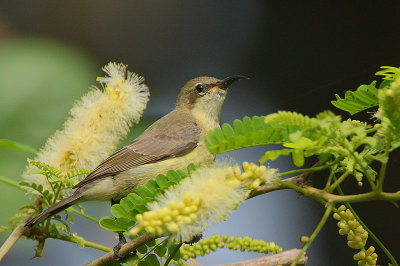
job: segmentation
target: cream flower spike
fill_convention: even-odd
[[[175,242],[190,241],[196,235],[208,228],[209,224],[215,224],[225,220],[230,213],[237,208],[238,204],[247,198],[248,192],[240,183],[239,181],[229,175],[230,171],[230,167],[217,162],[211,167],[200,168],[194,172],[191,177],[182,180],[180,184],[167,190],[164,195],[159,196],[155,202],[148,204],[149,211],[136,216],[139,226],[132,229],[129,233],[134,234],[144,231],[159,235],[170,235],[171,241]]]
[[[99,164],[113,152],[122,138],[126,136],[130,128],[134,123],[138,123],[146,107],[150,95],[148,87],[143,83],[144,78],[127,70],[127,66],[121,63],[110,63],[102,69],[108,74],[104,77],[97,78],[104,88],[104,90],[94,87],[90,91],[74,104],[70,112],[70,116],[64,124],[63,129],[58,131],[51,137],[50,137],[34,159],[50,165],[65,173],[69,172],[74,168],[84,168],[90,170]],[[29,165],[23,176],[25,181],[35,183],[44,187],[44,189],[50,189],[48,182],[44,175],[30,174],[30,169],[34,166]]]

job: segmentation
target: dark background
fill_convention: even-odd
[[[280,110],[290,110],[312,115],[329,108],[346,118],[347,114],[335,109],[330,103],[336,93],[341,95],[375,79],[374,73],[383,65],[400,66],[400,4],[396,1],[346,1],[329,4],[324,1],[84,1],[41,1],[37,3],[26,1],[0,1],[0,96],[0,137],[16,140],[39,148],[52,133],[61,126],[73,101],[80,97],[101,73],[100,68],[110,61],[123,62],[129,65],[129,69],[145,77],[152,94],[144,119],[145,124],[171,110],[180,87],[188,80],[196,76],[207,75],[221,78],[234,74],[242,74],[252,78],[234,85],[226,102],[221,118],[222,122],[231,122],[246,115],[263,115]],[[225,222],[211,228],[204,234],[209,235],[217,232],[257,238],[275,242],[286,249],[302,246],[298,239],[303,235],[310,235],[324,212],[322,206],[291,191],[281,191],[260,196],[245,203]],[[6,258],[5,265],[76,265],[83,264],[103,254],[95,250],[78,248],[73,244],[47,240],[43,258],[28,261],[33,254],[33,241],[21,240]],[[353,204],[364,221],[389,248],[394,256],[399,259],[399,209],[386,201]],[[357,252],[346,246],[346,238],[337,233],[336,222],[331,218],[309,250],[309,265],[356,265],[351,256]],[[91,240],[112,246],[115,241],[112,235],[90,222],[78,218],[72,230]],[[2,219],[4,225],[22,202],[27,202],[22,194],[0,183]],[[24,168],[26,155],[0,152],[0,173],[17,179]],[[198,259],[205,265],[233,262],[259,256],[255,254],[224,251]],[[391,191],[399,190],[398,171],[399,156],[398,151],[391,159],[384,189]],[[229,153],[238,161],[255,161],[264,153],[265,147]],[[98,217],[110,214],[106,203],[87,203],[87,211]],[[283,171],[294,168],[288,159],[270,163]],[[344,185],[345,192],[361,192],[350,178]],[[382,251],[377,248],[379,264],[387,265],[387,259]],[[132,134],[138,134],[144,127],[134,127]],[[315,183],[324,178],[322,174],[313,177]],[[356,118],[368,119],[368,115],[360,115]],[[3,242],[9,232],[0,235]]]

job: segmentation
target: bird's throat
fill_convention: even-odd
[[[195,118],[198,124],[206,134],[208,131],[216,128],[220,127],[219,122],[221,108],[217,109],[212,109],[194,108],[190,111]]]

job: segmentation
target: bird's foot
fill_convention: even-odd
[[[123,233],[119,233],[118,236],[119,236],[119,240],[118,244],[114,247],[113,246],[113,251],[115,256],[120,259],[122,259],[126,256],[123,256],[119,255],[119,252],[122,246],[127,243],[125,236],[124,237]],[[136,250],[135,250],[131,252],[134,256],[136,254]]]
[[[119,240],[118,244],[114,247],[113,246],[113,251],[115,256],[120,259],[124,258],[124,256],[119,255],[119,252],[122,246],[127,243],[125,236],[124,237],[123,233],[118,233],[119,239]]]

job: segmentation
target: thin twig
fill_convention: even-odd
[[[130,241],[122,246],[118,254],[122,256],[125,256],[136,249],[144,244],[153,240],[157,237],[148,233],[146,233]],[[93,266],[106,265],[114,261],[115,261],[119,260],[115,256],[113,252],[110,252],[86,264],[88,266]]]
[[[99,223],[99,219],[96,218],[85,213],[80,212],[82,211],[77,210],[73,207],[71,208],[69,208],[68,211],[69,211],[76,214],[89,220],[97,224]]]
[[[100,250],[106,252],[111,252],[112,250],[111,248],[97,243],[95,242],[90,241],[83,238],[81,238],[81,243],[84,247],[88,247]],[[52,237],[50,238],[57,239],[73,243],[79,244],[73,237],[64,235],[61,235],[56,237]]]
[[[278,190],[288,189],[289,187],[286,186],[279,183],[273,183],[271,184],[267,184],[263,185],[256,189],[251,191],[248,198],[252,198],[259,195]],[[306,171],[308,172],[304,172],[299,175],[289,178],[282,180],[286,183],[287,183],[302,187],[307,185],[309,184],[308,179],[309,176],[315,172],[316,171]],[[321,162],[317,162],[313,167],[318,167],[323,164]]]
[[[320,222],[317,226],[312,234],[309,238],[309,239],[293,262],[292,261],[291,266],[293,266],[297,265],[298,262],[303,254],[305,253],[309,246],[313,241],[325,224],[332,211],[333,207],[332,203],[331,205],[330,203],[327,207],[325,212]]]
[[[29,231],[29,228],[25,227],[26,222],[28,222],[32,217],[31,215],[27,215],[21,223],[15,228],[11,234],[3,244],[0,249],[0,262],[1,262],[7,253],[8,253],[18,240],[20,238],[28,231]],[[33,204],[36,207],[40,205],[41,201],[41,197],[39,195],[35,200]]]
[[[0,249],[0,262],[2,261],[5,256],[15,244],[18,240],[25,232],[28,229],[25,227],[25,223],[31,219],[31,216],[27,215],[25,218],[13,231],[7,239],[3,244]]]

